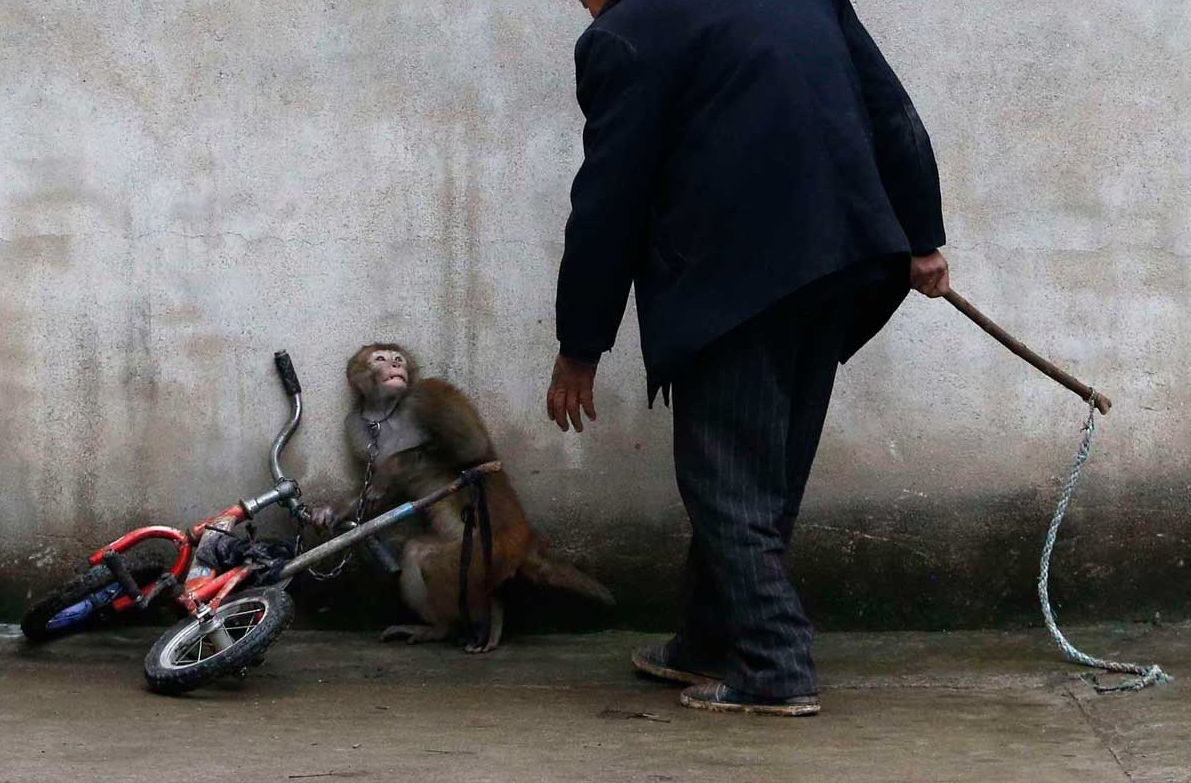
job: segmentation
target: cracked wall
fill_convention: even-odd
[[[77,558],[137,522],[194,520],[266,485],[265,446],[286,415],[269,357],[287,347],[306,386],[307,416],[286,463],[312,495],[351,488],[339,426],[349,400],[340,375],[345,356],[372,339],[396,339],[415,347],[428,371],[466,387],[487,417],[531,514],[560,550],[598,573],[624,597],[616,622],[665,626],[686,533],[670,470],[668,411],[646,409],[633,314],[599,373],[600,421],[581,438],[561,435],[544,420],[542,398],[553,355],[552,287],[582,125],[573,97],[572,43],[587,21],[575,3],[409,1],[403,2],[84,4],[16,0],[0,6],[0,441],[0,613],[12,618],[31,592],[70,572]],[[1191,124],[1191,10],[1174,0],[1041,7],[1019,0],[960,6],[860,0],[857,7],[913,94],[940,156],[955,287],[1024,341],[1114,398],[1056,555],[1054,591],[1068,615],[1180,613],[1187,587],[1191,331],[1191,158],[1186,140]],[[971,625],[1031,619],[1037,550],[1078,439],[1083,404],[997,346],[945,304],[912,298],[882,335],[842,371],[791,564],[816,619],[828,626]],[[573,605],[555,596],[533,595],[563,625]]]

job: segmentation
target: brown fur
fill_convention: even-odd
[[[378,440],[379,452],[369,497],[368,517],[399,504],[419,498],[454,480],[462,470],[498,458],[490,437],[478,412],[464,393],[442,379],[419,380],[413,357],[397,344],[377,344],[362,347],[347,363],[347,379],[360,395],[361,405],[391,411]],[[493,551],[491,572],[485,571],[478,534],[474,543],[468,582],[469,615],[474,622],[489,621],[489,639],[466,648],[472,652],[489,651],[499,645],[503,607],[495,594],[501,584],[519,574],[532,581],[578,592],[606,603],[615,601],[603,585],[568,564],[547,559],[544,543],[532,529],[507,474],[502,472],[486,476],[484,482],[492,527]],[[409,539],[402,554],[401,595],[427,626],[392,626],[382,634],[382,639],[405,637],[412,642],[445,638],[459,626],[459,570],[463,531],[461,514],[470,496],[465,490],[442,501],[426,511],[432,532]],[[410,377],[404,395],[390,395],[396,406],[378,401],[377,374],[367,364],[376,351],[395,351],[403,355]],[[368,425],[355,412],[345,422],[357,457],[367,459]],[[351,503],[337,505],[334,517],[342,518]]]

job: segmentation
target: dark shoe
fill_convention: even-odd
[[[814,695],[796,696],[778,699],[770,699],[749,694],[730,687],[720,682],[692,686],[682,691],[679,702],[684,706],[716,712],[739,712],[792,717],[813,715],[820,712],[821,706],[818,697]]]
[[[672,641],[642,645],[633,650],[631,660],[633,664],[639,671],[654,677],[687,684],[717,683],[722,677],[722,672],[710,667],[696,665],[686,660],[678,653],[676,644]]]

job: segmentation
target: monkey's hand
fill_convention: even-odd
[[[576,432],[583,432],[581,408],[589,420],[596,420],[596,410],[594,404],[594,380],[598,365],[566,357],[560,353],[556,358],[551,381],[547,394],[547,414],[565,433],[568,429],[568,417]]]
[[[363,493],[365,501],[370,504],[379,502],[387,496],[387,487],[371,484]]]
[[[310,521],[317,529],[324,530],[329,529],[339,520],[340,514],[335,505],[330,503],[320,503],[309,506]]]
[[[363,492],[363,496],[366,503],[371,504],[377,503],[389,496],[392,485],[391,471],[383,469],[377,471],[373,476],[371,481]]]

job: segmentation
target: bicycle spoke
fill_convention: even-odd
[[[201,636],[179,651],[176,655],[176,663],[192,663],[201,659],[201,649],[203,637]],[[188,661],[187,659],[197,648],[197,652],[194,661]]]
[[[242,602],[233,601],[223,607],[216,613],[223,630],[234,644],[240,641],[262,622],[268,613],[268,606],[258,601],[250,599]],[[198,665],[220,654],[228,645],[218,646],[212,641],[211,633],[200,632],[189,640],[181,639],[170,656],[170,664],[180,669]]]
[[[236,638],[241,638],[257,625],[258,625],[264,614],[257,609],[248,609],[231,615],[224,622],[225,629]]]

